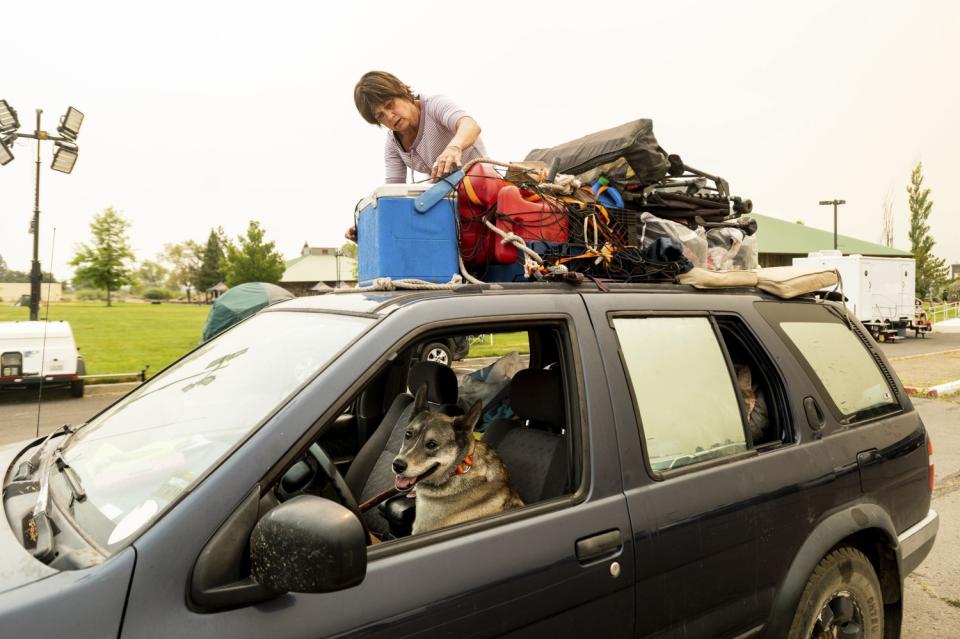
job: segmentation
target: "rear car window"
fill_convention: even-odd
[[[855,321],[847,319],[846,310],[841,306],[830,303],[798,302],[794,303],[772,302],[760,302],[755,305],[762,316],[776,329],[807,371],[815,385],[828,402],[834,415],[841,423],[848,424],[897,411],[901,408],[894,380],[878,355],[871,351],[867,343],[868,338]]]
[[[615,317],[613,321],[636,402],[651,471],[667,471],[744,452],[748,449],[739,401],[725,357],[712,324],[707,317],[669,317],[643,318]]]
[[[804,322],[780,322],[781,329],[793,343],[813,370],[841,414],[846,418],[857,416],[867,416],[899,405],[884,377],[858,336],[842,323]]]

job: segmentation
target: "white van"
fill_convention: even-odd
[[[0,389],[25,387],[39,385],[42,379],[44,385],[69,385],[73,397],[82,397],[84,393],[84,383],[85,365],[78,351],[69,323],[65,321],[18,321],[14,322],[0,322]]]

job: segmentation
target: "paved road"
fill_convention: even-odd
[[[24,440],[36,436],[38,429],[38,409],[39,411],[39,434],[44,435],[66,423],[79,424],[92,417],[134,388],[136,384],[124,384],[87,386],[85,398],[73,398],[68,389],[44,389],[42,403],[38,408],[38,395],[36,391],[0,391],[0,444]]]
[[[912,338],[912,331],[905,340],[892,343],[881,343],[880,347],[889,359],[894,359],[899,357],[933,353],[950,350],[960,349],[960,332],[939,332],[935,330],[923,338]]]
[[[930,435],[934,449],[935,490],[932,507],[940,514],[940,528],[936,544],[924,563],[907,579],[905,591],[905,611],[902,636],[906,639],[937,639],[960,636],[960,405],[942,400],[914,399]]]
[[[936,489],[933,504],[941,518],[938,540],[929,557],[906,582],[903,636],[908,639],[940,639],[946,637],[960,637],[960,404],[939,400],[914,399],[933,441]],[[44,434],[64,423],[80,423],[96,414],[134,386],[126,384],[88,389],[88,396],[82,399],[71,398],[68,391],[47,391],[40,415],[40,433]],[[37,418],[36,395],[4,393],[0,395],[0,444],[23,440],[34,436]]]

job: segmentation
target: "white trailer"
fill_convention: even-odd
[[[894,258],[857,255],[843,255],[838,251],[820,251],[803,258],[793,258],[793,265],[799,267],[822,267],[835,268],[840,274],[847,307],[880,341],[905,338],[907,329],[915,330],[915,335],[921,335],[930,330],[930,324],[915,319],[915,262],[913,258]]]
[[[49,385],[69,385],[74,397],[83,397],[85,364],[77,348],[69,323],[64,321],[14,321],[0,323],[0,390],[11,388],[22,388],[40,384]]]

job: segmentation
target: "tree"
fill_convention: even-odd
[[[131,224],[111,208],[106,208],[103,213],[95,216],[90,226],[93,237],[93,245],[81,244],[70,264],[76,267],[75,280],[87,282],[97,288],[105,288],[107,292],[107,306],[111,306],[111,292],[126,284],[131,283],[129,262],[134,259],[127,235],[127,229]]]
[[[934,203],[929,199],[930,189],[922,187],[923,182],[922,163],[918,162],[911,174],[911,183],[907,190],[909,198],[910,220],[909,236],[911,243],[911,248],[916,264],[916,289],[918,297],[926,297],[936,292],[947,279],[945,261],[935,256],[932,252],[935,242],[930,233],[928,220]]]
[[[148,260],[144,260],[134,275],[138,283],[144,287],[163,287],[168,277],[169,273],[168,269],[162,265],[154,261]]]
[[[202,260],[196,275],[195,284],[197,291],[205,291],[220,282],[225,280],[224,266],[226,255],[225,248],[227,244],[221,227],[215,230],[211,229],[208,239],[202,253]]]
[[[237,245],[228,244],[226,248],[226,262],[224,268],[226,276],[226,284],[231,287],[242,283],[256,281],[272,283],[278,283],[284,272],[285,266],[282,256],[276,251],[274,242],[264,242],[265,232],[257,221],[250,221],[247,231],[245,236],[239,236]]]
[[[884,197],[882,208],[883,214],[882,221],[881,234],[882,244],[887,247],[893,248],[894,230],[893,199],[892,191],[888,191]]]
[[[26,271],[21,271],[9,269],[7,264],[2,256],[0,256],[0,282],[9,283],[29,283],[31,280],[30,273]],[[41,277],[41,281],[45,283],[50,282],[58,281],[53,277],[52,273],[46,272],[42,272]]]
[[[187,240],[181,243],[164,245],[164,250],[159,256],[162,261],[169,265],[169,273],[167,277],[167,286],[176,289],[186,288],[188,300],[190,299],[190,292],[200,267],[200,257],[202,250],[199,244],[191,240]]]
[[[358,246],[355,242],[345,242],[340,249],[340,255],[353,259],[354,261],[351,271],[352,279],[357,280],[358,278],[358,264],[357,260]]]

